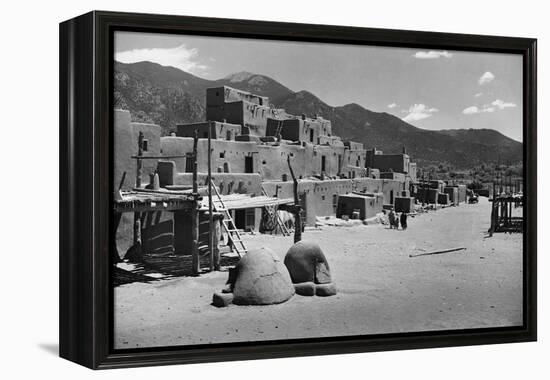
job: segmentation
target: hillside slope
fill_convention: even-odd
[[[173,67],[166,67],[150,62],[141,62],[133,64],[124,64],[116,62],[115,67],[115,107],[131,110],[132,120],[152,122],[161,125],[165,133],[174,129],[177,123],[205,121],[205,96],[207,88],[225,85],[269,97],[274,106],[284,108],[291,114],[319,115],[333,122],[333,132],[344,139],[362,142],[366,148],[377,148],[387,153],[402,152],[403,146],[420,166],[443,163],[458,168],[470,168],[479,164],[499,161],[514,164],[522,161],[522,144],[503,135],[497,131],[489,129],[465,130],[448,130],[432,131],[418,128],[391,114],[374,112],[354,103],[338,107],[332,107],[307,91],[294,92],[273,79],[266,76],[244,72],[237,73],[215,81],[203,79]]]

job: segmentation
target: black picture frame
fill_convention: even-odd
[[[226,19],[93,11],[60,24],[60,316],[60,356],[93,369],[316,355],[468,345],[535,341],[537,336],[537,280],[536,223],[537,219],[536,142],[537,109],[536,104],[536,39],[394,30]],[[523,124],[525,203],[523,282],[523,325],[518,327],[408,333],[245,343],[239,343],[117,351],[112,350],[110,266],[112,138],[113,34],[116,30],[286,40],[346,44],[459,50],[521,54],[523,58]]]

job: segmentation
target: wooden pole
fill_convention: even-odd
[[[200,261],[198,245],[199,245],[199,217],[198,190],[197,174],[198,162],[197,152],[198,140],[198,132],[199,131],[195,130],[192,160],[193,158],[193,187],[194,203],[191,212],[192,245],[192,271],[193,275],[198,275],[200,272]]]
[[[467,249],[464,247],[460,247],[458,248],[454,248],[437,251],[424,253],[414,255],[412,254],[409,255],[409,257],[417,257],[421,256],[434,255],[453,252],[465,250]]]
[[[140,131],[138,137],[138,152],[137,157],[136,182],[136,188],[140,188],[141,187],[142,165],[142,161],[139,157],[143,156],[143,146],[144,136],[143,132]]]
[[[294,207],[293,207],[295,219],[294,244],[302,240],[302,212],[301,207],[299,203],[298,190],[298,182],[292,168],[290,161],[290,156],[287,156],[287,161],[290,173],[293,180]]]
[[[495,230],[495,214],[496,194],[496,184],[494,180],[493,182],[493,188],[492,203],[491,207],[490,224],[489,235],[492,237]]]
[[[219,271],[221,267],[221,261],[219,248],[219,244],[221,236],[222,227],[223,219],[223,214],[219,214],[217,218],[214,222],[214,226],[213,231],[214,231],[213,238],[214,244],[213,248],[214,252],[214,267],[216,271]]]
[[[139,247],[140,250],[141,248],[142,239],[141,236],[141,225],[142,227],[141,220],[141,213],[139,212],[135,212],[134,215],[134,220],[133,241],[133,245]]]
[[[212,131],[213,123],[209,121],[208,130],[208,193],[209,215],[209,230],[208,239],[210,266],[210,271],[215,270],[214,243],[213,239],[214,237],[213,213],[212,200],[212,181],[211,174],[212,176],[211,167],[211,157],[212,153],[211,144]]]
[[[197,178],[198,164],[197,156],[198,144],[198,131],[199,130],[195,129],[194,134],[194,139],[192,155],[193,163],[193,169],[192,180],[193,182],[192,187],[192,191],[194,194],[198,193],[198,182]]]

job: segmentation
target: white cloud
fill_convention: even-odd
[[[492,73],[488,71],[484,73],[478,80],[479,85],[483,85],[492,81],[495,79],[495,75]]]
[[[396,108],[397,106],[397,104],[395,103],[390,103],[392,104],[388,104],[387,107],[391,109]]]
[[[472,106],[465,108],[462,112],[462,113],[467,115],[476,114],[480,112],[479,108],[476,106]]]
[[[478,98],[482,96],[484,94],[481,92],[474,94],[474,97]]]
[[[500,109],[501,110],[507,108],[512,108],[518,106],[514,103],[510,102],[505,102],[499,99],[498,99],[490,103],[494,106]]]
[[[516,107],[516,103],[506,102],[498,99],[489,104],[487,104],[480,107],[476,106],[471,106],[464,109],[462,113],[466,115],[470,115],[482,113],[492,113],[498,110],[502,110],[508,108]]]
[[[431,117],[433,113],[438,112],[438,109],[434,108],[430,108],[423,104],[415,104],[410,106],[408,110],[402,110],[407,114],[402,120],[409,122],[417,121]]]
[[[419,51],[414,54],[414,58],[421,59],[437,59],[443,57],[447,58],[451,58],[454,54],[447,52],[449,51]]]
[[[191,73],[202,73],[207,69],[206,65],[202,64],[197,60],[198,56],[198,50],[195,48],[188,48],[183,44],[173,48],[165,48],[137,49],[115,53],[115,60],[124,63],[133,63],[143,61],[148,61],[157,63],[164,66],[172,66]]]

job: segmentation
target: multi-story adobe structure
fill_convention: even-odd
[[[148,163],[143,172],[145,176],[156,171],[159,178],[160,187],[172,191],[179,191],[191,188],[194,162],[191,157],[195,133],[198,137],[197,156],[199,185],[206,185],[208,169],[208,133],[211,137],[211,167],[213,181],[222,195],[237,193],[253,196],[265,195],[285,199],[293,198],[293,186],[287,161],[288,158],[298,181],[298,192],[307,225],[315,225],[316,217],[336,215],[339,195],[357,192],[374,200],[365,204],[375,208],[365,214],[371,215],[382,210],[383,204],[393,204],[396,197],[400,196],[415,172],[415,167],[406,154],[398,155],[402,159],[394,159],[387,165],[380,158],[387,155],[375,154],[375,161],[369,161],[369,155],[360,142],[344,141],[338,136],[333,135],[330,121],[318,116],[311,118],[304,115],[291,115],[280,109],[271,108],[267,97],[259,96],[225,86],[207,89],[206,113],[208,121],[204,122],[177,125],[176,131],[169,136],[162,136],[159,126],[131,122],[128,111],[115,110],[115,184],[119,183],[123,172],[128,174],[123,188],[132,188],[135,183],[135,160],[129,158],[135,154],[139,131],[144,134],[145,148],[143,153],[160,159],[143,160]],[[232,213],[237,228],[259,230],[262,213],[261,207],[235,209]],[[388,172],[402,173],[406,176],[387,178],[382,177]]]

